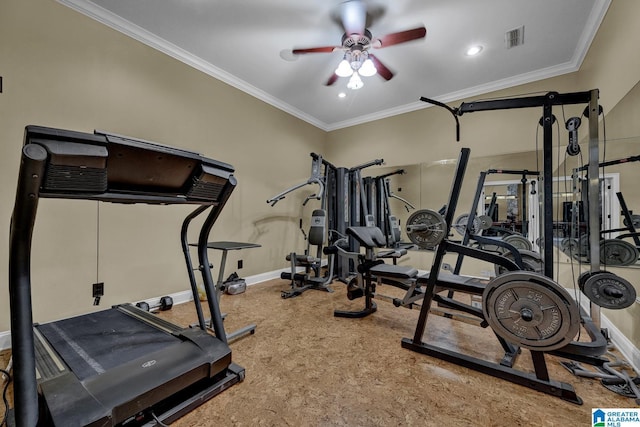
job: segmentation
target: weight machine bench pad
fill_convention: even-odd
[[[486,280],[473,277],[451,274],[438,275],[436,281],[436,285],[441,288],[472,294],[477,294],[481,295],[483,293],[487,283]],[[431,273],[426,273],[417,279],[418,284],[427,284]]]
[[[374,266],[369,270],[372,275],[397,279],[402,279],[406,280],[416,278],[418,274],[418,270],[415,268],[396,265],[384,264],[379,264]]]

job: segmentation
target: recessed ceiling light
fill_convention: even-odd
[[[338,95],[339,98],[343,98],[346,97],[346,93],[342,92],[341,91]]]
[[[474,56],[479,54],[483,49],[484,48],[480,45],[474,45],[476,46],[472,46],[467,49],[466,54],[468,56]]]

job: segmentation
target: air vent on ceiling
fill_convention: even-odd
[[[505,44],[507,49],[524,44],[524,26],[522,26],[517,28],[510,30],[505,33]]]

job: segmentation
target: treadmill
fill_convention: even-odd
[[[25,135],[10,233],[9,282],[12,345],[14,365],[14,406],[9,415],[10,424],[20,427],[49,426],[127,426],[169,424],[244,378],[244,369],[233,363],[210,269],[201,269],[215,336],[207,332],[205,327],[182,328],[129,304],[118,305],[108,309],[45,324],[33,324],[32,313],[30,267],[31,243],[38,203],[40,198],[79,199],[129,204],[138,203],[161,205],[184,204],[198,205],[198,211],[209,211],[199,232],[198,251],[200,265],[208,265],[207,240],[212,227],[236,185],[232,165],[203,157],[199,154],[138,139],[102,132],[86,133],[27,125]],[[191,285],[199,318],[203,317],[197,287]]]

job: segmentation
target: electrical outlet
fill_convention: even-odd
[[[104,284],[103,282],[93,283],[92,288],[93,296],[94,300],[93,304],[94,306],[98,306],[100,302],[101,297],[104,295]]]
[[[93,289],[93,297],[95,298],[100,297],[104,295],[104,282],[98,282],[100,283],[95,283],[92,285]]]
[[[240,269],[244,268],[243,267],[243,260],[238,260],[237,264],[237,268]]]

